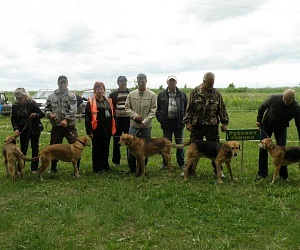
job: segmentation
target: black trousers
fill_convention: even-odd
[[[34,157],[38,156],[39,150],[39,143],[40,133],[33,134],[28,127],[20,134],[20,146],[21,152],[25,155],[27,154],[29,143],[30,141],[32,153],[32,157]],[[38,161],[33,161],[35,162],[31,162],[31,171],[36,171],[38,168]]]
[[[130,120],[131,119],[126,117],[124,118],[116,118],[116,133],[114,134],[113,141],[113,153],[112,162],[119,165],[120,163],[121,157],[119,141],[122,134],[123,133],[129,133]],[[128,159],[128,149],[127,151],[127,161]]]
[[[102,171],[109,171],[110,169],[108,161],[109,154],[110,138],[112,137],[105,135],[101,134],[96,135],[96,137],[94,133],[94,137],[92,140],[92,160],[93,172],[98,173]]]

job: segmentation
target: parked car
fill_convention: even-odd
[[[11,114],[12,107],[12,103],[8,101],[8,99],[5,94],[5,92],[0,92],[0,109],[1,115],[8,116],[12,115]]]
[[[54,90],[48,89],[41,89],[35,93],[32,99],[37,103],[40,109],[44,112],[45,105],[48,97],[50,95],[54,92]]]
[[[83,101],[82,107],[82,111],[83,115],[85,113],[85,109],[88,98],[93,97],[94,95],[94,90],[92,89],[88,89],[84,91],[83,91],[82,95]],[[106,97],[110,97],[109,96],[111,92],[111,90],[110,89],[106,89]]]

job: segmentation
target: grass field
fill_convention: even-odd
[[[238,180],[233,182],[228,177],[227,169],[223,169],[226,176],[221,186],[213,177],[211,164],[207,159],[201,159],[197,169],[198,177],[191,177],[187,184],[179,177],[181,173],[176,165],[175,150],[171,151],[174,170],[171,176],[160,169],[162,161],[160,156],[150,158],[147,168],[148,176],[140,178],[123,174],[128,168],[124,156],[119,168],[112,167],[112,172],[99,175],[92,174],[91,159],[91,146],[84,150],[81,163],[81,177],[77,179],[73,178],[71,164],[59,162],[57,174],[44,174],[45,182],[40,182],[36,176],[30,173],[30,166],[26,164],[25,181],[20,181],[19,175],[15,184],[6,178],[3,163],[0,169],[0,249],[171,249],[300,249],[300,218],[299,214],[300,198],[300,176],[298,164],[289,166],[289,182],[278,181],[275,185],[269,185],[274,168],[269,161],[269,177],[261,181],[256,181],[258,154],[258,141],[245,141],[243,145],[244,161],[241,167],[241,154],[232,161],[233,171]],[[230,118],[230,129],[255,128],[256,112],[243,103],[243,97],[236,109],[231,103],[227,106]],[[0,139],[3,143],[5,137],[13,132],[8,118],[0,117]],[[298,137],[294,123],[292,121],[288,133],[289,145],[298,145]],[[43,131],[40,143],[41,148],[49,144],[50,133]],[[162,132],[155,118],[152,137],[162,137]],[[225,92],[224,100],[231,100],[240,94]],[[86,134],[82,123],[77,125],[80,135]],[[257,93],[247,94],[254,100],[258,100]],[[259,94],[259,101],[263,100],[268,94],[263,95]],[[188,141],[189,134],[186,130],[185,137]],[[125,147],[121,150],[125,157]],[[223,132],[221,138],[226,139]],[[43,120],[45,127],[47,122]]]

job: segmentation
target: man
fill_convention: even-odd
[[[184,123],[186,124],[186,129],[191,132],[189,137],[192,143],[196,138],[201,140],[205,137],[207,141],[219,142],[220,141],[218,125],[221,121],[221,131],[224,132],[227,130],[227,126],[229,122],[229,118],[226,109],[222,96],[217,89],[214,88],[215,75],[211,72],[206,72],[203,78],[203,83],[199,86],[198,86],[191,92],[189,102],[186,111],[186,115],[184,119]],[[214,169],[214,173],[216,177],[216,165],[214,161],[212,161],[212,165]],[[224,177],[223,172],[221,177],[225,178]]]
[[[183,143],[183,136],[184,126],[183,119],[185,115],[185,111],[187,106],[187,96],[184,92],[179,90],[176,86],[177,80],[176,76],[168,76],[167,81],[168,87],[163,91],[158,94],[157,101],[157,106],[156,117],[160,124],[163,131],[163,136],[171,141],[174,134],[176,144],[180,144]],[[176,155],[178,166],[182,171],[184,167],[184,149],[177,149]],[[163,169],[167,168],[163,164]]]
[[[73,144],[78,136],[77,130],[75,126],[76,122],[76,118],[77,104],[76,97],[74,93],[69,92],[68,87],[68,80],[66,76],[62,75],[58,77],[57,85],[58,83],[58,89],[55,90],[54,93],[49,96],[46,102],[45,109],[45,116],[49,119],[52,126],[51,132],[51,136],[50,145],[55,144],[59,144],[63,142],[63,138],[67,138],[68,143]],[[51,164],[51,169],[49,172],[57,173],[57,160],[53,160]],[[78,169],[80,164],[80,159],[78,162]]]
[[[113,147],[113,154],[112,161],[114,165],[115,166],[119,166],[121,157],[120,150],[120,145],[118,144],[120,137],[123,133],[129,133],[130,119],[129,115],[126,113],[125,108],[125,103],[128,95],[130,91],[127,87],[127,78],[124,76],[119,76],[117,80],[117,85],[118,83],[119,88],[111,93],[110,94],[109,96],[112,100],[113,106],[115,110],[114,115],[115,113],[116,129],[116,133],[114,134],[113,141],[114,142]],[[127,153],[127,159],[128,157],[128,151]]]
[[[260,140],[269,137],[271,138],[273,133],[275,137],[277,145],[282,146],[286,146],[287,132],[287,127],[289,127],[289,122],[294,118],[297,129],[299,139],[300,141],[300,108],[299,104],[295,99],[295,91],[291,89],[286,89],[283,94],[272,95],[262,103],[258,110],[258,114],[256,124],[261,129],[260,136]],[[261,148],[259,151],[259,168],[258,173],[257,180],[261,180],[262,178],[266,178],[268,174],[268,152],[264,149]],[[283,180],[287,181],[288,177],[288,173],[287,166],[281,166],[280,171],[280,175]]]
[[[134,135],[138,137],[145,138],[151,138],[152,120],[155,115],[157,107],[157,99],[155,93],[150,90],[146,88],[147,78],[146,74],[139,74],[137,77],[138,89],[130,92],[126,100],[125,105],[125,109],[130,118],[129,134]],[[128,157],[129,169],[128,173],[136,173],[136,159],[129,151]],[[147,158],[146,163],[147,165]]]

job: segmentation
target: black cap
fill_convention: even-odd
[[[117,82],[122,82],[127,81],[127,78],[124,76],[119,76],[117,80]]]
[[[58,77],[58,79],[57,83],[59,84],[61,82],[67,82],[68,80],[66,76],[62,75]]]
[[[137,76],[137,80],[146,80],[147,82],[147,76],[145,74],[141,73]]]

